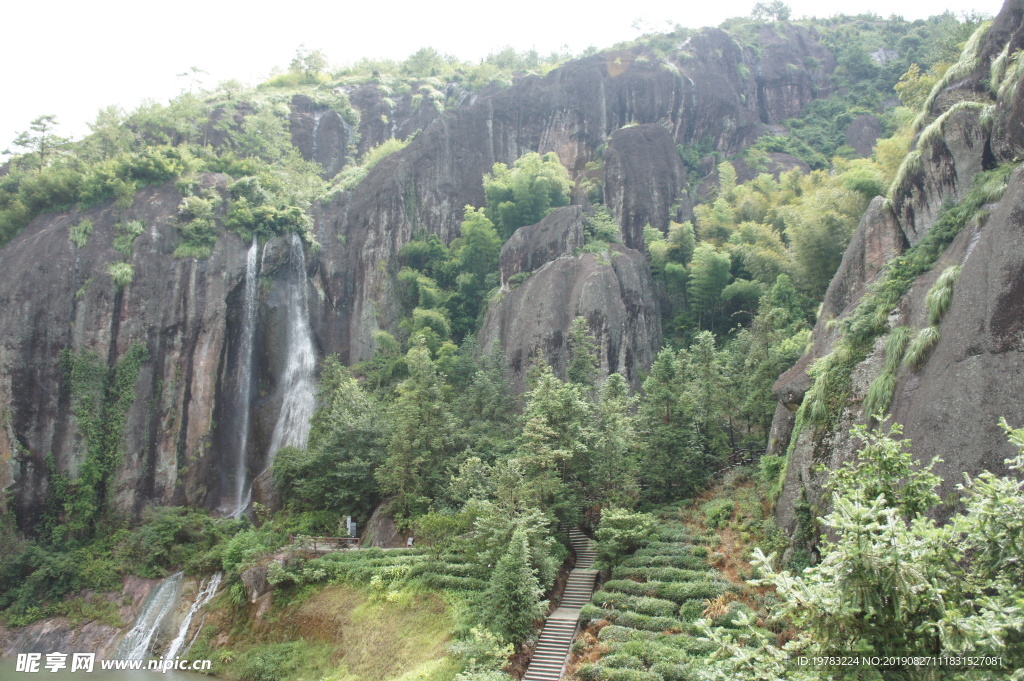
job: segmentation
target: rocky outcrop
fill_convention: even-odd
[[[45,654],[57,651],[69,654],[76,653],[94,653],[101,659],[112,658],[122,637],[138,616],[149,593],[159,584],[159,580],[130,576],[125,578],[122,591],[99,594],[84,593],[85,598],[101,598],[117,604],[118,615],[125,626],[121,627],[94,621],[76,627],[65,617],[45,619],[17,629],[9,629],[0,625],[0,657],[12,657],[17,653],[38,653]]]
[[[118,468],[106,496],[117,512],[132,518],[148,503],[218,507],[236,470],[234,430],[216,425],[234,423],[246,405],[236,402],[236,385],[247,246],[234,234],[222,233],[210,257],[203,260],[176,258],[171,254],[179,240],[177,214],[181,196],[172,184],[139,191],[132,206],[121,212],[109,203],[83,212],[44,215],[0,251],[0,302],[6,312],[0,319],[0,479],[11,492],[22,528],[32,528],[41,512],[51,473],[44,458],[52,453],[57,471],[75,478],[89,450],[76,418],[76,397],[70,376],[62,370],[64,352],[104,371],[113,370],[133,346],[144,346],[147,357],[139,369],[132,405],[125,416]],[[289,250],[283,239],[274,239],[262,248],[261,288],[254,367],[259,378],[249,441],[250,465],[257,473],[265,467],[267,449],[283,396],[280,381],[286,366]],[[128,260],[134,268],[133,282],[118,289],[107,272],[108,265],[127,259],[112,248],[117,223],[139,219],[146,228],[135,240]],[[70,226],[89,219],[94,227],[85,246],[78,248],[68,239]],[[227,177],[209,174],[200,180],[209,190],[225,192]]]
[[[396,521],[392,511],[392,500],[385,500],[375,509],[362,531],[362,536],[365,544],[372,547],[397,547],[406,545],[405,538],[399,533]]]
[[[876,141],[882,136],[882,124],[878,117],[870,114],[861,114],[848,124],[845,130],[846,145],[853,149],[857,157],[864,158],[868,157],[872,154]]]
[[[326,177],[386,138],[417,136],[401,151],[381,160],[354,190],[341,192],[311,208],[321,250],[307,261],[310,322],[318,355],[337,353],[346,364],[373,356],[375,330],[396,328],[400,311],[392,289],[400,248],[416,234],[429,231],[448,243],[458,235],[465,205],[483,206],[482,176],[497,162],[512,163],[528,151],[554,152],[576,178],[607,150],[604,191],[622,224],[625,246],[612,246],[606,255],[567,256],[581,244],[580,208],[566,208],[514,240],[502,265],[506,286],[513,271],[534,273],[492,306],[484,334],[505,347],[520,371],[537,348],[560,369],[564,363],[564,336],[573,317],[583,314],[601,343],[602,369],[623,372],[635,386],[660,342],[659,316],[641,246],[644,223],[661,228],[688,211],[683,170],[674,146],[711,138],[717,152],[734,153],[826,90],[830,61],[810,31],[783,25],[764,37],[761,54],[715,28],[698,33],[665,58],[643,47],[609,52],[570,62],[542,77],[523,77],[506,89],[494,86],[473,95],[459,88],[422,85],[398,96],[377,83],[291,100],[290,139],[304,157],[322,164]],[[249,244],[225,232],[208,259],[173,258],[180,236],[176,217],[181,197],[171,184],[141,189],[128,209],[106,203],[82,211],[42,214],[0,251],[0,481],[11,493],[23,529],[35,526],[49,490],[48,454],[53,454],[57,472],[75,477],[87,452],[75,414],[75,395],[61,368],[62,351],[88,358],[109,373],[133,346],[145,348],[119,450],[123,453],[106,496],[117,512],[132,518],[147,503],[219,507],[238,473],[236,423],[242,410],[251,408],[252,422],[244,459],[253,474],[262,471],[281,398],[290,250],[277,239],[260,246],[260,281],[251,401],[238,396],[243,294]],[[203,133],[212,144],[228,144],[223,129],[241,126],[254,109],[241,105],[216,110]],[[146,226],[127,258],[112,248],[117,223],[140,219]],[[124,261],[134,267],[134,281],[119,289],[108,275],[108,264]],[[81,249],[68,242],[69,227],[87,218],[94,231]],[[206,189],[226,195],[227,177],[209,174],[200,179]],[[254,491],[263,503],[275,503],[265,477]]]
[[[317,106],[307,95],[296,95],[291,100],[289,120],[292,144],[297,148],[305,159],[319,163],[323,168],[323,177],[333,177],[344,166],[349,155],[349,145],[356,141],[350,125],[339,112],[333,109]]]
[[[641,250],[645,248],[643,230],[648,225],[667,234],[670,220],[680,221],[690,214],[691,208],[687,192],[688,175],[676,150],[675,141],[664,127],[653,123],[621,129],[611,135],[604,155],[605,163],[604,195],[606,204],[620,226],[623,242],[627,247]]]
[[[489,351],[498,343],[508,358],[513,384],[521,391],[532,360],[536,355],[551,364],[557,374],[564,375],[569,355],[567,343],[572,322],[578,316],[584,317],[597,341],[601,375],[619,372],[635,387],[639,386],[641,372],[648,368],[661,344],[660,319],[648,264],[642,253],[614,244],[603,254],[588,253],[578,256],[563,256],[534,271],[523,284],[491,301],[479,336],[482,346]]]
[[[1004,416],[1015,428],[1024,425],[1024,403],[1019,390],[1024,383],[1024,209],[1024,170],[1016,170],[1002,199],[993,207],[985,225],[964,230],[927,277],[922,278],[901,311],[901,320],[915,330],[928,324],[924,297],[936,277],[949,265],[963,265],[963,270],[955,285],[953,299],[941,323],[941,339],[922,371],[900,377],[892,410],[894,420],[904,424],[906,436],[913,439],[915,450],[925,455],[938,454],[944,459],[935,469],[947,482],[946,492],[951,492],[964,473],[975,474],[985,469],[1006,475],[1003,461],[1014,453],[997,421]]]
[[[665,221],[673,215],[682,182],[678,161],[670,158],[669,147],[711,138],[719,152],[734,153],[759,137],[781,115],[792,115],[813,98],[829,93],[826,86],[833,63],[810,32],[798,27],[784,27],[792,41],[772,40],[763,53],[773,55],[770,67],[763,68],[755,50],[743,47],[725,32],[709,28],[688,40],[666,60],[642,48],[609,52],[570,62],[543,77],[524,77],[507,89],[486,91],[429,123],[406,148],[382,160],[354,190],[316,209],[316,231],[324,247],[317,285],[326,303],[315,324],[320,345],[350,363],[371,357],[374,351],[373,334],[377,328],[393,328],[399,319],[392,287],[393,271],[380,263],[393,263],[401,246],[418,230],[428,230],[449,242],[457,236],[465,205],[484,205],[482,178],[497,161],[510,164],[527,151],[555,152],[572,174],[580,174],[617,129],[636,123],[622,134],[618,158],[614,163],[631,187],[626,192],[606,183],[605,192],[621,197],[620,212],[629,219],[627,244],[636,244],[637,220]],[[662,181],[633,151],[656,150],[657,171],[668,170],[673,179]],[[653,178],[659,184],[656,192],[644,187],[643,178]],[[797,76],[811,64],[815,75]],[[361,95],[351,94],[352,101],[362,109]],[[667,137],[651,126],[664,127]],[[636,170],[638,179],[624,175]]]
[[[171,184],[139,191],[132,206],[121,214],[109,204],[78,213],[45,214],[0,251],[0,304],[6,312],[0,318],[0,411],[8,416],[0,450],[12,453],[3,463],[13,481],[11,488],[21,524],[30,528],[40,512],[49,474],[43,456],[52,452],[59,472],[76,473],[87,449],[76,426],[71,388],[61,369],[61,351],[91,356],[102,366],[112,367],[134,343],[143,343],[149,352],[136,381],[134,405],[127,414],[122,460],[113,489],[108,491],[118,511],[132,516],[144,500],[204,505],[208,499],[207,479],[217,476],[217,460],[203,455],[213,426],[218,376],[226,341],[227,298],[244,271],[245,251],[236,237],[221,238],[209,260],[174,259],[171,254],[177,241],[175,216],[181,197]],[[142,220],[147,229],[135,240],[130,260],[136,272],[132,284],[118,290],[107,273],[107,265],[125,258],[112,248],[115,223],[130,219]],[[94,230],[81,250],[68,240],[70,226],[90,219]],[[213,176],[206,179],[208,185],[222,190],[227,178]]]
[[[571,255],[575,249],[584,246],[582,209],[578,206],[558,207],[537,224],[518,229],[502,247],[499,260],[501,288],[507,288],[510,278],[520,273],[530,273],[545,264],[563,255]]]
[[[1004,192],[972,218],[929,270],[917,278],[888,318],[889,327],[908,326],[913,334],[929,324],[926,295],[940,274],[951,265],[963,266],[951,302],[939,325],[940,339],[922,369],[914,371],[904,367],[898,371],[891,410],[892,419],[903,424],[916,456],[925,462],[938,455],[944,460],[934,469],[944,480],[943,496],[953,494],[963,474],[989,470],[1005,474],[1003,460],[1013,453],[997,423],[1004,416],[1014,425],[1024,424],[1024,409],[1018,392],[1024,373],[1024,244],[1024,171],[1016,169]],[[776,383],[775,391],[785,409],[777,411],[772,433],[785,432],[811,383],[806,369],[832,350],[839,333],[837,322],[855,309],[887,261],[918,242],[935,224],[945,204],[964,198],[976,172],[993,168],[997,161],[1017,161],[1013,150],[1024,147],[1024,134],[1014,88],[1004,88],[995,102],[980,80],[990,76],[989,62],[1003,51],[1024,44],[1024,3],[1008,2],[980,45],[978,62],[967,62],[968,69],[937,96],[903,176],[892,189],[891,201],[875,198],[863,219],[828,290],[814,333],[811,350]],[[779,526],[794,529],[794,506],[804,493],[814,508],[826,509],[828,501],[822,486],[827,471],[851,459],[859,445],[848,437],[848,428],[867,419],[862,404],[871,383],[883,370],[885,339],[883,335],[851,373],[849,396],[833,428],[805,428],[790,441],[786,477],[775,511]]]
[[[760,27],[759,44],[762,54],[760,61],[756,68],[757,96],[761,123],[773,123],[798,115],[805,104],[814,99],[830,96],[832,90],[830,75],[837,65],[834,56],[818,42],[819,37],[816,30],[796,26],[783,22],[774,22]]]

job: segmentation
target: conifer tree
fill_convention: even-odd
[[[546,603],[541,600],[542,590],[534,570],[530,567],[528,541],[522,530],[517,530],[510,541],[508,550],[497,563],[487,593],[487,600],[490,604],[490,626],[512,643],[519,644],[532,636],[534,632],[533,622],[543,614]]]

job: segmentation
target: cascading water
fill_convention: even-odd
[[[318,132],[322,118],[325,112],[314,112],[314,122],[312,132],[312,142],[311,161],[317,162],[318,144]]]
[[[251,485],[247,475],[248,448],[252,376],[258,283],[257,279],[258,241],[254,234],[247,256],[246,274],[243,292],[244,300],[241,335],[241,342],[238,357],[237,400],[240,411],[240,416],[237,421],[236,443],[238,447],[236,457],[234,508],[230,517],[238,517],[245,511],[251,499]]]
[[[306,447],[311,418],[315,405],[314,379],[316,359],[308,313],[308,292],[305,255],[299,234],[293,233],[291,237],[291,247],[289,267],[288,356],[281,382],[284,390],[283,399],[271,440],[267,465],[270,466],[277,451],[284,446]]]
[[[196,597],[182,622],[177,634],[169,646],[163,659],[173,659],[181,652],[186,640],[187,634],[192,621],[197,611],[215,596],[220,585],[223,576],[220,571],[200,582],[199,590]]]
[[[183,572],[179,572],[167,578],[152,592],[132,628],[120,643],[114,657],[120,659],[142,660],[147,656],[153,638],[163,621],[175,607],[183,580]]]

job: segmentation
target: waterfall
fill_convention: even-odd
[[[250,419],[253,350],[256,321],[256,310],[258,286],[257,275],[257,257],[259,248],[257,238],[253,235],[252,243],[248,251],[244,289],[244,305],[242,318],[241,341],[238,357],[237,401],[240,411],[235,440],[237,444],[235,475],[235,490],[234,509],[230,517],[239,517],[245,510],[251,499],[251,487],[247,474],[247,455]]]
[[[288,355],[281,383],[284,390],[283,400],[272,435],[267,465],[268,469],[277,450],[285,446],[306,447],[310,421],[315,405],[314,378],[316,359],[308,313],[308,291],[305,254],[299,234],[292,233],[288,283],[289,287],[288,303]]]
[[[311,161],[317,162],[318,144],[318,139],[317,139],[319,127],[323,116],[325,112],[314,112],[314,120],[312,132],[312,142]]]
[[[119,645],[114,657],[120,659],[143,660],[147,655],[154,636],[167,615],[174,609],[183,579],[183,572],[178,572],[163,581],[149,596],[133,627],[125,636]]]
[[[204,578],[200,584],[198,593],[181,624],[177,634],[164,655],[164,659],[172,659],[181,652],[186,639],[189,628],[196,612],[216,595],[222,579],[222,573],[218,572],[208,578]]]

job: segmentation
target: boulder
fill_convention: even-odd
[[[604,254],[587,253],[579,256],[563,256],[543,266],[518,287],[491,301],[479,336],[482,346],[489,351],[498,343],[508,359],[514,386],[522,391],[532,358],[537,355],[552,365],[557,374],[564,376],[569,354],[567,342],[573,320],[579,316],[584,317],[597,340],[601,375],[620,372],[635,388],[639,387],[642,372],[648,369],[661,345],[660,318],[649,267],[641,252],[615,244]]]
[[[583,225],[582,209],[578,206],[568,206],[555,209],[537,224],[519,228],[502,247],[499,260],[501,284],[503,288],[507,287],[509,279],[519,273],[530,273],[545,264],[563,255],[571,255],[575,249],[583,246]]]

